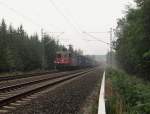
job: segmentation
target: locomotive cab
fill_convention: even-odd
[[[70,66],[70,65],[72,62],[71,56],[72,56],[70,52],[68,52],[64,51],[66,52],[62,51],[61,52],[57,52],[56,55],[55,61],[54,62],[57,70],[58,69],[63,69],[69,66]]]
[[[75,52],[69,51],[60,51],[56,53],[56,57],[54,62],[55,64],[55,68],[59,70],[71,70],[76,69],[89,67],[93,66],[93,61],[90,57],[81,55]]]

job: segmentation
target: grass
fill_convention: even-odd
[[[105,101],[106,105],[106,108],[107,114],[123,114],[124,110],[125,110],[124,105],[124,103],[121,97],[118,93],[113,87],[111,82],[112,81],[108,79],[106,80],[106,84],[105,91],[106,89],[105,95],[106,103]]]
[[[125,72],[113,69],[107,69],[106,75],[107,85],[112,89],[110,89],[107,87],[108,92],[107,93],[106,100],[107,98],[107,110],[111,111],[107,114],[144,114],[150,114],[150,82],[146,82],[141,79],[137,78],[137,77],[126,74]]]
[[[99,98],[98,95],[100,94],[97,94],[96,98],[93,103],[91,109],[91,114],[98,114],[98,102]]]

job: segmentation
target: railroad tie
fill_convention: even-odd
[[[0,114],[3,114],[8,112],[8,110],[0,109]]]
[[[3,108],[10,109],[16,109],[16,107],[10,106],[3,106]]]

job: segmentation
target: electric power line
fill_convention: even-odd
[[[104,32],[86,32],[89,33],[95,33],[93,34],[97,33],[96,34],[102,33],[106,34],[104,33],[109,33],[111,31],[108,31]]]
[[[79,27],[79,25],[76,23],[76,25],[78,27],[78,29],[74,26],[74,24],[71,23],[70,19],[66,15],[64,15],[64,13],[56,5],[53,0],[49,0],[51,3],[55,8],[65,18],[66,21],[69,22],[75,28],[76,31],[78,31],[79,33],[82,33],[83,30]],[[94,38],[96,40],[106,44],[109,44],[109,43],[105,42],[96,38],[95,36],[88,34],[91,37]],[[108,33],[108,32],[90,32],[90,33]],[[81,39],[85,41],[91,41],[86,39]],[[75,21],[74,22],[75,23]],[[78,30],[78,29],[80,29]]]
[[[59,7],[58,9],[58,7],[53,0],[49,0],[49,1],[57,11],[60,15],[64,17],[64,18],[67,22],[68,23],[78,32],[80,32],[76,27],[70,20],[60,9]]]
[[[108,45],[111,43],[109,43],[99,39],[96,37],[92,35],[87,32],[82,32],[89,36],[100,42],[104,43]]]
[[[19,15],[24,19],[32,24],[34,23],[34,25],[36,25],[38,27],[42,28],[42,26],[34,21],[30,18],[19,12],[15,9],[9,6],[5,3],[1,1],[0,0],[0,4],[6,7],[10,10],[18,15]]]
[[[53,0],[49,0],[53,6],[62,17],[63,15],[63,17],[66,21],[68,23],[72,26],[75,30],[76,31],[81,34],[82,32],[82,30],[78,27],[79,28],[76,27],[75,24],[72,23],[68,17],[59,9],[61,8],[58,8],[58,7]],[[84,39],[82,38],[83,41],[87,41],[87,39]],[[78,28],[80,29],[79,31]],[[78,26],[78,24],[76,24],[77,25]]]
[[[11,11],[20,16],[25,20],[32,24],[34,24],[36,26],[41,28],[42,30],[43,26],[42,25],[36,22],[28,16],[27,16],[15,9],[11,7],[5,3],[1,1],[0,0],[0,4],[6,7]],[[54,26],[55,25],[50,24],[49,25],[54,27],[55,28],[59,28]]]

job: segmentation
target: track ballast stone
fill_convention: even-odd
[[[28,104],[24,106],[21,106],[15,110],[9,113],[10,114],[79,114],[79,112],[82,107],[81,107],[84,103],[86,99],[90,94],[96,85],[98,80],[100,79],[101,71],[100,69],[96,71],[88,74],[85,76],[79,78],[63,85],[55,89],[44,94],[36,99],[34,99]]]

